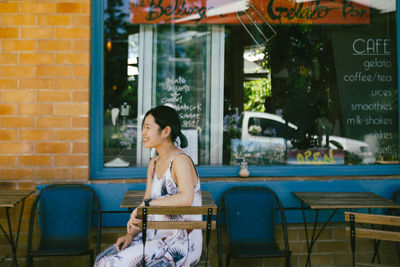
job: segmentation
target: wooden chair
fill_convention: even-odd
[[[393,195],[392,200],[395,202],[400,204],[400,189],[397,189]],[[400,210],[398,209],[392,209],[391,211],[390,209],[391,215],[397,216],[400,216]],[[396,242],[396,246],[399,260],[400,262],[400,242]]]
[[[181,207],[183,206],[175,207],[160,206],[140,207],[138,209],[138,217],[142,217],[141,228],[142,226],[143,243],[143,247],[145,247],[146,235],[146,229],[188,229],[186,230],[195,229],[202,229],[206,231],[206,246],[205,257],[201,258],[197,266],[207,266],[208,262],[208,247],[210,239],[211,230],[216,228],[216,223],[212,216],[217,214],[217,208],[209,192],[203,192],[203,202],[202,206]],[[151,214],[166,215],[202,215],[207,220],[199,221],[148,221],[147,216]]]
[[[353,266],[378,266],[382,267],[391,266],[400,266],[400,265],[385,265],[369,263],[355,263],[356,238],[360,238],[398,242],[400,241],[400,232],[393,230],[394,227],[400,226],[400,217],[396,216],[383,215],[369,214],[349,212],[345,212],[345,221],[349,223],[349,227],[346,227],[346,232],[350,234],[351,245]],[[378,229],[377,226],[387,226],[384,228]],[[368,225],[372,226],[369,228],[364,228]]]

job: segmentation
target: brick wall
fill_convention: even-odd
[[[52,180],[88,180],[89,98],[90,45],[90,0],[46,1],[9,0],[0,2],[0,181],[15,181],[17,187],[29,187],[33,188],[35,184]]]
[[[0,188],[35,189],[37,184],[58,181],[79,180],[83,181],[88,180],[89,120],[90,29],[90,0],[47,1],[23,0],[0,1]],[[22,223],[18,254],[20,265],[24,264],[29,214],[33,198],[31,196],[27,201]],[[0,257],[10,253],[4,234],[0,234]],[[0,224],[6,226],[4,209],[0,209]],[[65,259],[65,266],[71,266],[71,259]],[[11,210],[14,218],[19,209]],[[11,266],[7,261],[0,266]],[[13,229],[16,229],[16,223],[13,219]],[[79,258],[76,263],[83,262]],[[55,266],[61,266],[59,261]]]

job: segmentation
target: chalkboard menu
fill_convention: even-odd
[[[198,134],[197,129],[202,129],[202,123],[205,123],[203,115],[202,117],[203,107],[203,99],[199,98],[203,94],[196,94],[196,91],[187,79],[180,75],[176,78],[170,78],[166,77],[164,81],[159,83],[159,89],[157,93],[158,101],[158,105],[169,105],[176,109],[180,118],[182,130],[188,141],[188,148],[183,149],[192,159],[196,166],[199,162],[198,159],[199,155],[198,142]]]
[[[180,75],[178,77],[172,78],[166,77],[164,81],[160,83],[159,98],[159,104],[169,104],[173,106],[178,112],[181,122],[182,128],[197,128],[201,126],[202,118],[202,99],[195,96],[194,88],[186,78]],[[199,96],[203,96],[200,93]]]
[[[371,150],[378,161],[388,161],[397,160],[398,148],[398,97],[396,69],[395,39],[391,36],[371,34],[338,33],[332,35],[338,88],[339,89],[340,107],[342,118],[342,125],[345,137],[352,138],[368,143]]]

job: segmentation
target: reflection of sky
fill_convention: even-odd
[[[363,5],[370,6],[370,7],[381,11],[381,13],[394,12],[396,9],[395,4],[395,0],[354,0],[352,1]]]
[[[128,58],[132,58],[140,56],[139,55],[139,35],[140,34],[136,33],[128,36],[128,45],[129,43],[128,50]],[[134,63],[129,63],[132,64],[136,64]]]
[[[248,4],[249,0],[241,0],[237,1],[229,0],[215,0],[211,1],[207,1],[207,11],[206,16],[210,17],[219,15],[228,14],[234,13],[247,10],[248,8]],[[199,19],[201,17],[197,14],[194,15],[188,16],[187,16],[183,18],[176,20],[177,22],[181,22]]]
[[[119,9],[123,11],[123,13],[127,14],[128,16],[125,17],[126,22],[129,22],[130,20],[129,13],[130,15],[130,0],[123,0],[122,2],[122,6],[118,7]],[[104,0],[104,10],[106,10],[108,6],[108,0]],[[104,13],[104,18],[107,19],[107,15],[108,14]]]

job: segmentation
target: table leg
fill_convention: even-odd
[[[325,228],[327,224],[331,221],[332,218],[335,214],[337,210],[338,209],[334,209],[330,215],[327,220],[322,226],[317,233],[317,227],[319,214],[319,210],[317,208],[316,212],[315,219],[314,221],[312,234],[310,240],[308,237],[308,233],[307,222],[305,213],[305,209],[303,203],[302,204],[302,212],[305,231],[307,248],[307,258],[305,266],[307,267],[307,266],[311,267],[311,257],[312,249],[318,238]]]
[[[372,258],[371,263],[374,263],[375,261],[376,258],[379,265],[381,263],[379,254],[379,250],[380,240],[372,239],[369,240],[371,241],[374,251],[374,253]],[[371,214],[372,214],[372,212],[370,208],[368,208],[368,213]],[[375,227],[372,223],[371,225],[372,229],[375,229]]]
[[[13,241],[12,240],[12,236],[10,237],[8,233],[6,231],[0,223],[0,228],[4,235],[10,245],[11,245]],[[6,216],[9,228],[10,228],[9,217],[8,208],[5,208],[6,212]],[[3,261],[9,256],[7,255],[1,260]]]
[[[18,222],[16,235],[14,240],[12,228],[9,211],[10,208],[8,207],[5,208],[7,220],[8,228],[8,234],[5,229],[0,225],[1,230],[5,236],[11,247],[12,253],[12,265],[10,266],[18,266],[17,259],[17,250],[19,238],[19,236],[21,224],[23,212],[25,200],[23,200],[21,206],[20,214],[19,217]]]

